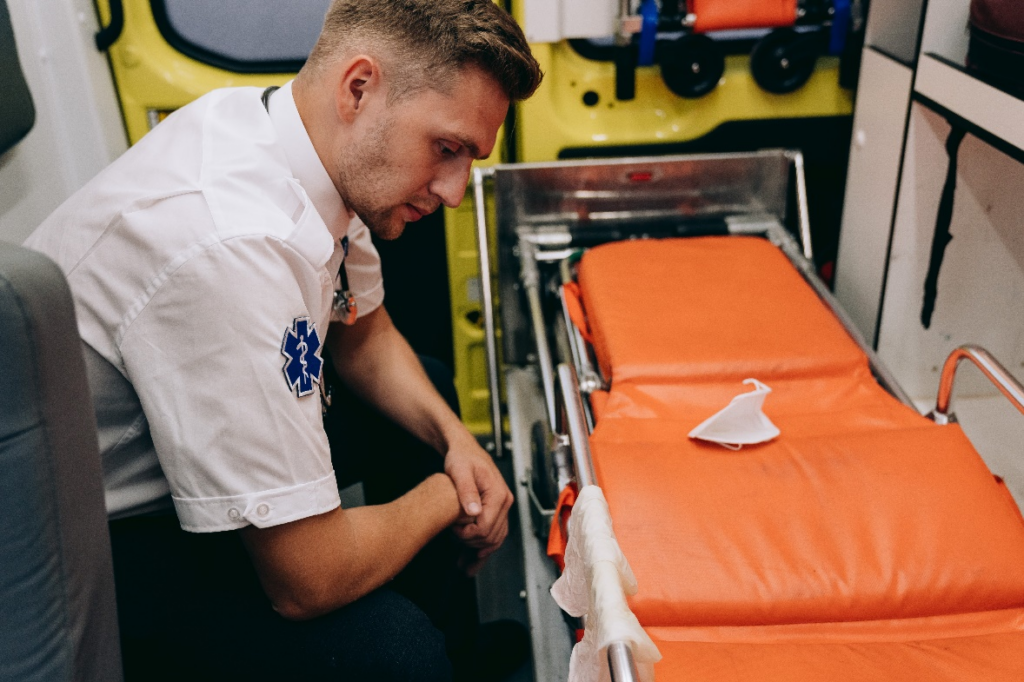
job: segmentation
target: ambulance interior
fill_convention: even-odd
[[[572,680],[1024,680],[1024,392],[1024,223],[1024,100],[967,70],[969,0],[512,0],[506,5],[520,23],[546,76],[538,94],[510,110],[495,155],[475,168],[462,205],[436,214],[381,248],[389,312],[415,349],[453,367],[464,421],[494,456],[516,496],[510,537],[477,579],[481,621],[515,618],[530,627],[533,654],[509,682]],[[120,675],[109,566],[98,465],[80,414],[84,378],[58,381],[81,366],[66,360],[78,343],[68,304],[32,277],[53,275],[41,261],[13,250],[56,206],[176,109],[215,87],[283,85],[299,69],[318,32],[328,0],[267,2],[170,0],[0,0],[0,191],[0,267],[5,345],[0,490],[39,507],[10,513],[1,528],[0,598],[19,607],[0,614],[0,679],[118,679]],[[24,443],[26,402],[39,399],[39,422],[54,422],[60,462]],[[52,615],[67,583],[101,586],[73,593],[67,619]],[[13,388],[36,382],[42,396],[18,397]],[[34,357],[57,359],[57,368],[32,369]],[[343,492],[343,505],[361,504],[356,487]],[[48,669],[19,661],[64,659]]]

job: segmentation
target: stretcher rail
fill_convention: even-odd
[[[766,229],[766,235],[771,242],[781,249],[806,282],[810,285],[819,298],[825,303],[860,349],[868,358],[872,372],[880,384],[891,394],[906,405],[913,406],[913,400],[903,389],[895,377],[867,342],[853,321],[815,271],[812,262],[804,257],[792,236],[779,224]]]
[[[576,326],[572,324],[564,289],[559,287],[559,296],[563,318],[565,325],[571,357],[578,373],[580,388],[585,395],[589,395],[595,391],[607,388],[605,383],[591,361],[584,339]],[[588,422],[591,429],[593,428],[593,421],[589,412],[587,412]]]
[[[639,674],[632,654],[632,650],[628,644],[621,642],[614,642],[607,648],[607,655],[612,682],[637,682],[639,679]]]
[[[1000,391],[1020,412],[1024,414],[1024,386],[986,350],[976,345],[964,345],[953,351],[946,360],[941,374],[936,406],[928,416],[939,425],[957,421],[950,410],[955,377],[957,369],[963,360],[970,360]]]
[[[558,366],[558,374],[567,429],[572,453],[578,488],[596,484],[596,479],[589,444],[589,433],[578,383],[574,369],[570,365],[563,363]]]

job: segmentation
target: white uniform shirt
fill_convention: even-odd
[[[201,532],[276,525],[329,511],[340,504],[321,416],[319,389],[322,346],[332,314],[332,300],[344,254],[339,241],[348,235],[347,275],[361,316],[377,308],[384,299],[380,263],[366,226],[350,217],[313,147],[297,112],[289,84],[274,94],[266,111],[257,88],[218,89],[175,113],[60,207],[25,243],[55,259],[70,281],[99,422],[108,511],[112,518],[135,515],[166,504],[168,491],[184,530]]]

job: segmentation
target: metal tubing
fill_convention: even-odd
[[[494,456],[499,459],[503,457],[503,434],[501,412],[499,375],[497,353],[496,331],[490,273],[489,244],[487,233],[484,183],[486,177],[493,177],[494,170],[477,168],[474,171],[474,199],[482,300],[484,313],[485,343],[491,403],[492,426],[494,437]]]
[[[587,344],[579,330],[575,325],[569,313],[564,288],[559,287],[559,295],[563,318],[566,326],[573,363],[576,369],[579,379],[581,392],[588,395],[597,390],[605,389],[606,386],[591,362],[587,348]]]
[[[596,485],[596,480],[589,445],[589,435],[578,385],[574,369],[569,364],[561,363],[558,367],[558,373],[566,419],[566,423],[572,452],[577,484],[580,489],[588,485]]]
[[[607,655],[610,674],[612,682],[639,682],[639,677],[638,669],[633,658],[632,650],[629,644],[624,642],[612,642],[607,649]]]
[[[961,361],[967,359],[977,366],[981,371],[1020,412],[1024,414],[1024,386],[1014,377],[985,349],[975,345],[964,345],[953,351],[946,360],[941,375],[935,410],[929,415],[936,423],[946,424],[953,420],[953,416],[950,412],[952,393],[957,369]]]
[[[813,249],[812,245],[806,182],[803,156],[801,152],[791,152],[789,155],[793,162],[795,171],[799,226],[804,257],[813,263]]]
[[[533,245],[522,238],[519,242],[519,254],[521,269],[521,280],[525,290],[532,324],[545,397],[550,428],[553,433],[557,430],[555,411],[554,369],[542,307],[540,287],[540,277]]]

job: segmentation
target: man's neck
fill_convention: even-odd
[[[332,181],[337,183],[337,174],[332,165],[332,150],[335,145],[334,137],[341,124],[337,119],[331,106],[332,97],[316,97],[316,91],[321,85],[301,76],[296,78],[292,85],[292,93],[299,116],[316,153]]]

